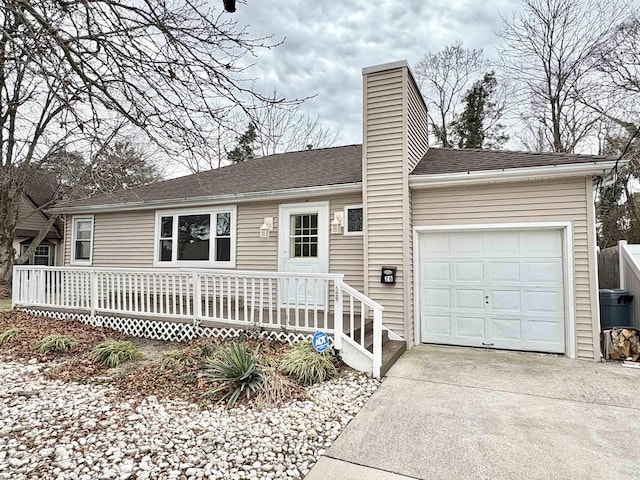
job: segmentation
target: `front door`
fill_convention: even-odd
[[[279,219],[279,264],[280,271],[302,274],[319,273],[328,273],[328,202],[323,202],[288,205],[281,205]],[[281,291],[281,303],[288,305],[323,305],[325,296],[324,282],[311,280],[296,280],[290,279],[285,281]]]

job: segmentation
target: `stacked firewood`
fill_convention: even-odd
[[[639,361],[640,357],[640,338],[638,330],[627,328],[613,328],[608,330],[603,331],[601,335],[601,345],[603,354],[605,359]]]

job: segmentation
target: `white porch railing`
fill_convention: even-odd
[[[632,326],[637,329],[640,329],[640,245],[631,245],[622,239],[618,244],[619,262],[620,288],[628,291],[635,297],[631,305],[631,314]]]
[[[340,351],[345,341],[369,360],[372,375],[379,377],[382,355],[382,317],[383,307],[343,282],[343,276],[339,274],[301,274],[259,271],[138,269],[65,267],[15,266],[13,280],[13,306],[18,307],[39,307],[84,312],[92,315],[101,314],[148,317],[157,319],[184,320],[241,327],[280,328],[303,333],[311,333],[321,330],[333,335],[335,348]],[[366,348],[372,339],[372,351]]]

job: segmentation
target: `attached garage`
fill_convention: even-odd
[[[420,337],[422,342],[561,353],[565,352],[565,323],[566,318],[563,249],[563,231],[557,227],[552,229],[513,229],[462,231],[438,231],[424,232],[419,235],[419,249]]]

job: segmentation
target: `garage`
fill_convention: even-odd
[[[419,233],[417,241],[419,255],[417,277],[420,295],[417,303],[421,342],[557,353],[565,353],[565,288],[563,250],[563,230],[526,228],[449,231],[436,230]]]

